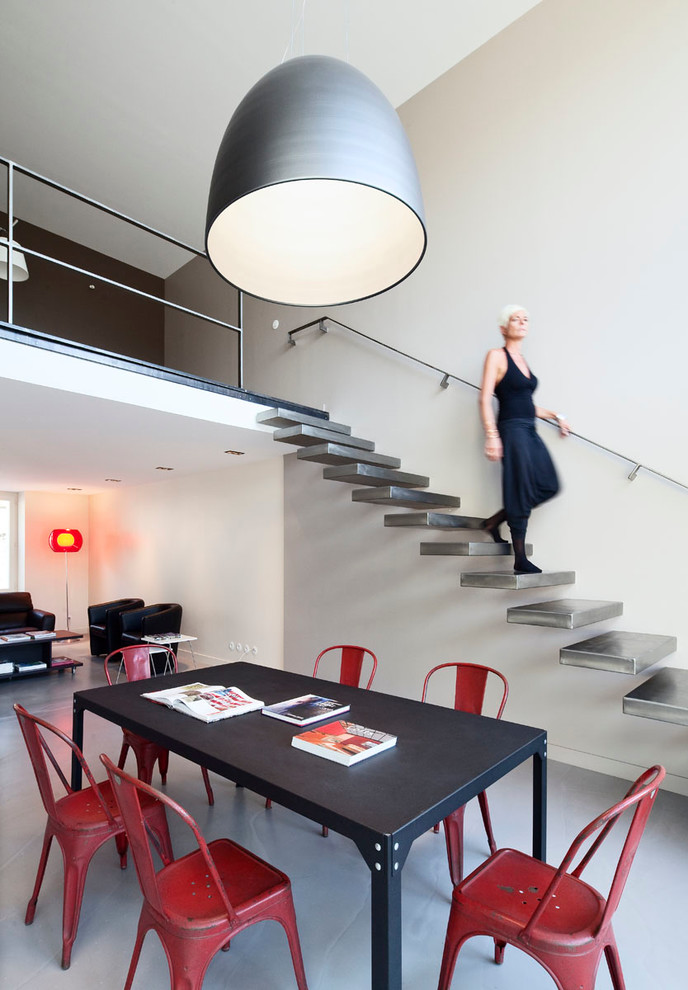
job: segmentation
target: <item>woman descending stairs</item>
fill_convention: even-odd
[[[431,481],[427,476],[401,471],[401,459],[376,453],[374,442],[352,436],[351,426],[330,421],[326,412],[320,417],[278,408],[259,413],[256,421],[275,429],[274,440],[298,447],[297,459],[324,464],[323,479],[364,487],[352,490],[352,501],[408,510],[384,515],[384,526],[451,532],[484,533],[484,518],[459,515],[460,497],[427,491]],[[560,663],[636,675],[676,651],[676,637],[619,631],[609,631],[560,649]],[[688,670],[665,668],[623,697],[623,709],[626,713],[688,725]],[[573,630],[622,615],[623,602],[564,598],[507,608],[507,622]],[[461,572],[460,587],[521,591],[535,588],[575,584],[575,571],[563,571],[521,574],[502,571]],[[512,556],[512,544],[469,539],[463,542],[420,542],[420,556]],[[532,544],[526,544],[526,555],[532,555]]]

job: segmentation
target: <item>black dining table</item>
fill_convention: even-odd
[[[546,732],[542,729],[471,714],[374,691],[368,691],[252,663],[237,662],[166,675],[164,688],[195,682],[235,686],[268,705],[309,693],[323,695],[351,705],[343,719],[398,736],[397,745],[349,768],[296,749],[290,739],[303,728],[254,712],[208,724],[142,698],[142,689],[154,690],[151,684],[126,683],[75,692],[73,702],[73,739],[83,749],[84,712],[88,711],[139,734],[208,769],[352,839],[369,868],[371,879],[371,985],[374,990],[402,990],[402,869],[414,840],[523,762],[532,759],[533,855],[544,860],[546,851]],[[72,766],[72,787],[81,787],[81,768],[76,760]]]

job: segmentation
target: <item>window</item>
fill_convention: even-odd
[[[17,493],[0,492],[0,591],[9,591],[16,590],[17,574]]]

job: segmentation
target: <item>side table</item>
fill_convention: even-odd
[[[192,658],[193,668],[197,667],[192,643],[196,641],[198,637],[177,633],[171,633],[169,634],[158,634],[143,636],[142,640],[148,643],[152,646],[156,645],[167,646],[182,643],[188,643]]]

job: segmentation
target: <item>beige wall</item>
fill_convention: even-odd
[[[256,662],[282,667],[283,591],[283,487],[282,460],[272,460],[94,496],[90,500],[91,565],[90,601],[102,601],[123,597],[142,597],[146,603],[179,602],[184,606],[182,632],[199,637],[194,647],[197,659],[205,665],[238,658],[227,646],[231,640],[259,647]]]
[[[681,429],[688,405],[683,380],[688,355],[682,321],[687,222],[685,191],[688,6],[666,0],[547,0],[400,109],[414,147],[426,200],[430,244],[425,262],[405,284],[377,299],[341,309],[342,321],[477,383],[486,348],[497,345],[496,312],[508,301],[527,305],[534,317],[526,354],[541,383],[538,401],[566,413],[577,431],[688,482]],[[630,484],[627,464],[573,439],[563,442],[545,425],[540,430],[554,454],[565,486],[561,497],[535,513],[530,531],[537,562],[547,569],[575,569],[577,584],[538,594],[460,589],[457,559],[419,558],[420,532],[387,530],[376,507],[351,504],[348,487],[320,480],[320,469],[289,459],[286,472],[285,663],[305,671],[319,648],[341,638],[360,639],[380,654],[379,688],[418,697],[424,672],[434,663],[453,658],[483,661],[504,669],[513,684],[508,716],[548,728],[555,757],[630,777],[641,767],[662,760],[671,774],[669,786],[688,793],[685,729],[621,714],[621,696],[643,679],[558,665],[558,648],[611,628],[679,635],[679,652],[668,662],[685,667],[688,621],[683,604],[683,562],[688,551],[687,492],[645,475]],[[474,392],[457,384],[442,392],[435,377],[334,330],[287,348],[284,332],[320,312],[286,310],[253,300],[246,303],[247,385],[326,408],[414,470],[430,473],[433,489],[461,495],[467,514],[486,515],[499,504],[499,471],[484,460]],[[564,596],[624,601],[623,618],[569,633],[505,623],[506,606]],[[490,569],[486,562],[466,561],[463,569]]]

